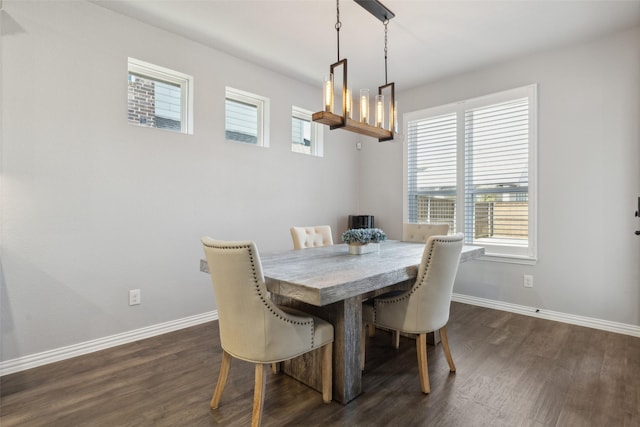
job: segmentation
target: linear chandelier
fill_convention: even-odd
[[[353,119],[353,98],[352,93],[347,84],[347,58],[340,59],[340,29],[342,25],[340,18],[339,0],[336,0],[337,20],[335,27],[337,35],[337,62],[330,65],[329,74],[324,78],[323,91],[323,110],[312,114],[312,121],[328,125],[333,129],[343,129],[376,138],[381,142],[393,140],[397,135],[397,104],[395,100],[395,82],[388,83],[387,74],[387,31],[388,21],[396,16],[378,0],[354,0],[361,6],[382,22],[384,26],[384,44],[385,84],[379,87],[374,103],[374,113],[370,114],[370,98],[368,89],[361,89],[356,103],[359,108],[359,114],[357,119]],[[342,76],[341,107],[340,114],[335,113],[335,89],[338,82],[335,79],[335,70],[342,67]],[[388,103],[385,103],[385,92],[389,92]]]

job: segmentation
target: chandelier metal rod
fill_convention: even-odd
[[[337,18],[337,20],[335,26],[337,37],[337,61],[340,61],[340,29],[342,25],[341,21],[340,20],[340,15],[339,0],[336,0]]]
[[[388,84],[387,63],[388,51],[387,45],[388,35],[388,20],[383,21],[384,27],[384,52],[385,72],[385,84]]]

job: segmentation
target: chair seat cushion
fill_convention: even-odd
[[[313,318],[314,322],[314,333],[313,348],[318,348],[334,341],[334,329],[332,324],[322,319],[299,310],[289,307],[278,305],[279,308],[290,315],[306,319]]]

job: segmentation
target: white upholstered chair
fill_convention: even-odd
[[[436,235],[447,235],[449,230],[449,225],[445,223],[428,223],[430,224],[422,223],[421,224],[415,223],[403,223],[403,230],[402,241],[409,242],[426,243],[429,237]],[[395,349],[399,348],[400,334],[397,330],[392,330],[392,343]],[[369,336],[374,336],[375,333],[375,329],[374,325],[369,325]]]
[[[293,309],[278,306],[269,298],[256,245],[250,241],[233,242],[219,241],[204,236],[202,242],[209,268],[217,305],[220,336],[223,354],[218,381],[210,405],[214,409],[218,407],[227,378],[232,357],[255,363],[255,381],[252,426],[260,425],[263,406],[266,374],[265,366],[287,360],[316,349],[322,348],[322,392],[324,403],[332,400],[332,345],[334,337],[333,326],[326,321]]]
[[[323,226],[295,227],[290,228],[292,239],[293,239],[294,249],[301,249],[320,246],[328,246],[333,245],[333,241],[331,227],[327,225],[321,225]]]
[[[409,242],[416,242],[425,243],[430,236],[437,235],[447,235],[449,231],[449,225],[445,223],[417,224],[418,223],[403,223],[403,230],[402,241]]]
[[[421,387],[423,393],[430,393],[426,346],[426,334],[433,331],[440,331],[443,349],[451,372],[456,370],[450,351],[446,329],[449,316],[452,292],[463,244],[463,234],[459,233],[453,236],[432,236],[427,240],[415,283],[409,290],[392,296],[375,298],[372,303],[363,303],[362,356],[363,369],[365,358],[365,325],[370,324],[417,335],[416,346]]]

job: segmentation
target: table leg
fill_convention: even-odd
[[[362,389],[361,376],[361,356],[360,352],[362,320],[362,301],[360,296],[352,297],[335,303],[320,307],[311,305],[292,299],[273,294],[272,297],[276,303],[299,309],[319,317],[330,322],[334,327],[333,366],[333,400],[346,404],[360,394]],[[320,370],[321,352],[317,350],[283,363],[283,371],[293,377],[317,390],[322,391]]]

